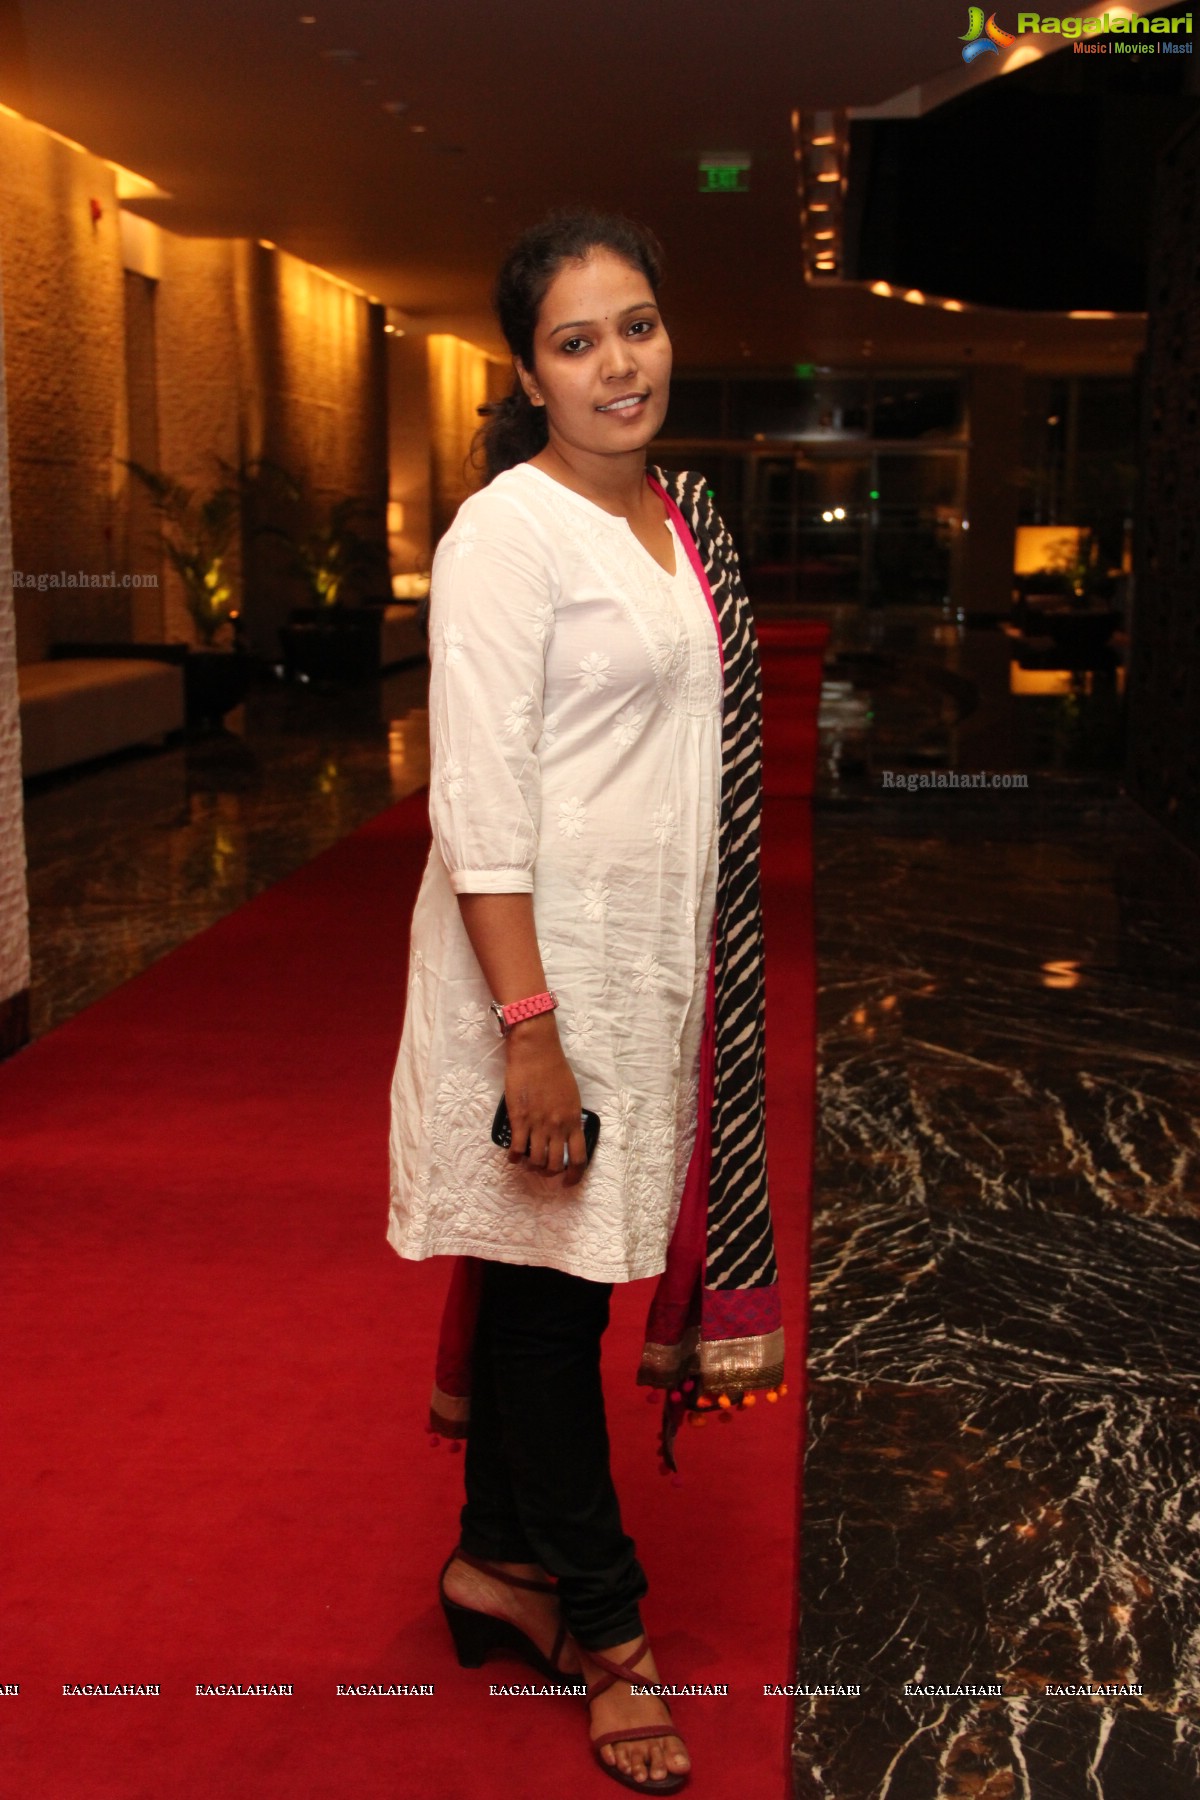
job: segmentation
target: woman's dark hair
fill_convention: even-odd
[[[497,276],[493,292],[493,307],[510,350],[529,371],[534,367],[533,342],[540,308],[548,288],[566,261],[583,260],[595,249],[608,250],[642,272],[656,295],[662,279],[662,247],[649,229],[623,216],[579,208],[557,209],[541,222],[525,231],[509,250]],[[545,408],[533,406],[515,374],[512,389],[501,401],[482,410],[486,419],[475,440],[484,460],[485,484],[504,470],[528,460],[545,446],[548,436]]]

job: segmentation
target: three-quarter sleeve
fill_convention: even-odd
[[[533,522],[509,502],[484,490],[466,503],[435,554],[430,598],[430,817],[434,838],[456,893],[532,891],[540,828],[541,785],[537,746],[542,730],[546,638],[554,617],[552,577]]]

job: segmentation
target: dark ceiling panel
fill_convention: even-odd
[[[891,0],[652,0],[247,0],[0,0],[3,41],[24,44],[24,58],[0,59],[0,99],[161,185],[171,197],[138,208],[177,232],[264,236],[398,306],[432,329],[457,330],[497,352],[502,348],[486,307],[490,276],[507,240],[551,204],[581,199],[642,216],[665,240],[670,276],[663,296],[682,358],[691,363],[781,364],[836,354],[869,355],[884,337],[905,354],[962,355],[962,317],[899,318],[900,308],[856,292],[814,293],[800,279],[789,116],[794,106],[871,105],[961,63],[960,19],[941,8],[896,8]],[[742,150],[752,157],[748,194],[700,195],[696,160],[704,150]],[[999,316],[969,321],[972,351],[998,361],[1020,357],[1012,321]]]

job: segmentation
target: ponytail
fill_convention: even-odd
[[[514,380],[512,390],[499,401],[478,409],[484,420],[476,435],[472,448],[472,461],[477,467],[482,460],[485,485],[501,472],[533,458],[548,442],[548,428],[545,408],[533,406],[518,378]]]

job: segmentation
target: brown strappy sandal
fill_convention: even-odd
[[[460,1667],[479,1669],[490,1655],[498,1653],[519,1657],[550,1679],[563,1678],[560,1658],[569,1634],[566,1626],[561,1620],[551,1653],[548,1659],[531,1637],[512,1621],[466,1606],[449,1598],[445,1591],[444,1580],[450,1565],[458,1559],[510,1587],[554,1594],[557,1590],[555,1583],[514,1576],[456,1547],[444,1564],[439,1577],[439,1592],[443,1611],[451,1633]]]
[[[677,1793],[688,1782],[690,1771],[669,1775],[657,1781],[648,1777],[643,1782],[606,1761],[600,1754],[603,1746],[670,1736],[677,1737],[682,1745],[686,1742],[672,1723],[668,1728],[661,1724],[651,1727],[614,1730],[589,1739],[597,1761],[604,1772],[638,1793],[664,1795]],[[605,1674],[587,1689],[588,1703],[605,1692],[620,1679],[632,1685],[643,1685],[644,1677],[636,1670],[636,1664],[650,1647],[644,1635],[625,1663],[619,1663],[594,1650],[585,1650],[584,1654],[603,1669]],[[669,1704],[664,1700],[669,1722],[672,1718]]]

